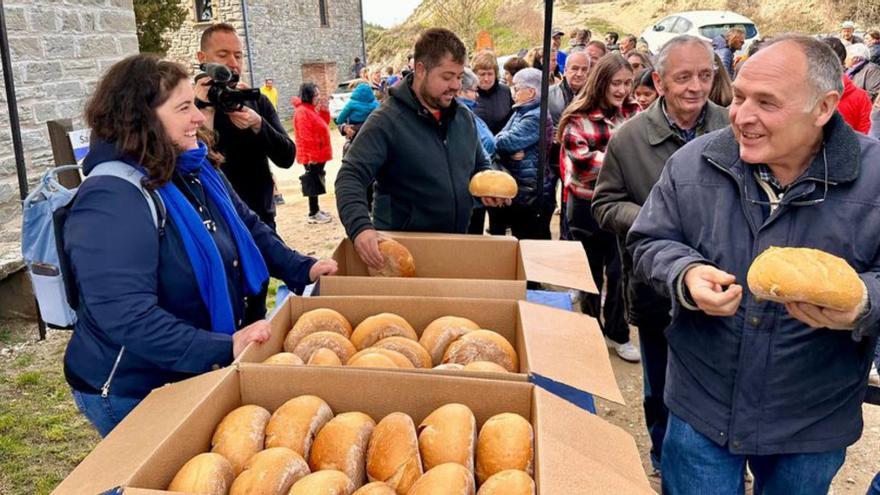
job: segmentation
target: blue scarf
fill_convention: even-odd
[[[196,278],[200,294],[210,316],[212,331],[232,335],[236,329],[223,261],[211,234],[205,227],[200,216],[181,191],[171,181],[157,190],[165,204],[169,217],[178,228]],[[207,160],[207,146],[199,141],[199,147],[182,153],[177,160],[176,168],[185,174],[197,173],[208,199],[217,206],[235,241],[244,277],[245,294],[252,295],[259,293],[269,276],[265,262],[250,233],[236,212],[222,178]]]

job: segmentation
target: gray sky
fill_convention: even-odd
[[[362,0],[364,20],[384,27],[389,27],[402,22],[406,19],[421,2],[421,0]]]

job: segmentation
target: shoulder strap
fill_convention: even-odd
[[[109,161],[98,164],[88,175],[86,179],[97,176],[110,176],[119,178],[124,180],[135,186],[147,200],[153,222],[161,234],[164,230],[166,217],[166,211],[164,203],[160,195],[156,191],[148,190],[143,186],[142,181],[144,174],[134,167],[124,162],[118,161]]]

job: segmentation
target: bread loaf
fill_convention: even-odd
[[[502,171],[490,170],[485,170],[474,175],[471,179],[469,185],[469,190],[472,195],[478,197],[512,198],[516,197],[518,191],[518,187],[515,179],[510,175]]]
[[[315,472],[304,477],[295,483],[291,488],[288,495],[350,495],[354,489],[352,482],[345,473],[337,470],[324,470]]]
[[[168,491],[183,492],[204,495],[226,495],[234,479],[233,467],[226,458],[219,454],[213,453],[202,453],[190,459],[176,474],[167,489]]]
[[[469,319],[451,316],[445,316],[434,320],[425,328],[418,342],[430,353],[433,365],[437,365],[441,363],[443,355],[449,344],[469,331],[481,329],[479,325]]]
[[[309,469],[307,464],[301,456],[292,450],[284,447],[276,447],[261,451],[251,457],[245,465],[241,474],[236,477],[229,491],[229,495],[287,495],[290,488],[297,480],[309,474]]]
[[[819,250],[807,248],[785,248],[771,247],[758,256],[752,263],[747,276],[748,287],[757,298],[783,303],[792,302],[803,302],[840,311],[850,311],[858,307],[862,301],[866,290],[865,286],[854,269],[844,259]]]
[[[398,336],[404,337],[414,341],[418,341],[418,336],[410,324],[403,318],[398,315],[391,313],[383,313],[366,318],[357,326],[351,336],[351,341],[359,351],[372,346],[377,342],[387,337]]]
[[[385,483],[383,482],[371,482],[357,490],[351,495],[396,495],[397,492]]]
[[[337,333],[322,331],[305,336],[298,344],[293,352],[301,358],[305,362],[309,362],[313,353],[321,348],[326,348],[335,353],[341,362],[347,362],[350,357],[356,353],[356,349],[346,337]]]
[[[216,428],[211,441],[212,447],[211,451],[224,457],[231,463],[234,475],[238,476],[246,462],[255,454],[264,448],[265,430],[271,415],[266,409],[255,405],[244,405],[227,414]]]
[[[417,341],[402,337],[388,337],[377,342],[373,347],[378,348],[382,348],[392,350],[400,353],[407,357],[416,368],[431,368],[432,364],[430,355]]]
[[[393,277],[414,277],[416,273],[415,263],[411,253],[407,248],[398,242],[390,239],[381,239],[378,243],[379,250],[383,257],[384,261],[383,267],[378,270],[368,266],[368,272],[370,276]]]
[[[513,469],[501,471],[490,477],[481,485],[477,495],[535,495],[535,484],[531,477],[523,471]]]
[[[379,422],[374,429],[368,447],[366,468],[369,481],[383,481],[396,490],[398,495],[405,495],[418,478],[423,474],[421,458],[419,452],[419,445],[413,421],[407,414],[396,412],[388,415]]]
[[[436,466],[449,462],[460,464],[472,472],[474,471],[474,460],[477,435],[477,428],[474,414],[466,405],[451,403],[436,409],[421,422],[418,431],[419,448],[425,470],[429,470]]]
[[[263,364],[284,365],[303,365],[304,363],[300,357],[292,353],[288,352],[282,352],[273,355],[263,361]]]
[[[311,356],[308,362],[308,366],[341,366],[342,362],[335,352],[326,348],[318,348]]]
[[[344,316],[335,310],[324,308],[320,308],[303,313],[297,320],[293,327],[288,333],[284,342],[284,350],[287,352],[293,352],[296,347],[305,336],[318,332],[332,332],[337,333],[347,338],[352,334],[352,326]]]
[[[287,447],[300,455],[305,459],[309,458],[310,450],[315,437],[325,424],[333,418],[333,412],[327,403],[320,398],[312,395],[304,395],[288,400],[271,415],[266,428],[266,437],[265,444],[266,448],[279,447]]]
[[[533,442],[534,438],[531,424],[519,415],[512,413],[502,413],[489,418],[480,429],[477,445],[476,466],[477,481],[481,485],[490,477],[495,474],[508,469],[515,469],[525,471],[528,475],[533,475]]]
[[[474,495],[475,491],[475,486],[473,474],[461,465],[456,463],[446,463],[435,467],[425,473],[413,486],[407,495]]]
[[[465,366],[457,363],[444,363],[433,367],[433,369],[440,370],[463,370]]]
[[[361,356],[365,354],[380,354],[390,359],[394,363],[397,368],[414,368],[414,366],[410,360],[404,355],[399,352],[390,349],[371,347],[358,352],[352,357],[347,364],[350,365]]]
[[[368,415],[358,412],[347,412],[338,415],[327,423],[319,432],[312,447],[309,460],[310,467],[314,471],[333,469],[344,472],[350,479],[355,487],[360,487],[366,481],[365,466],[366,451],[370,437],[375,426],[375,422]]]
[[[464,371],[496,372],[505,373],[509,372],[505,368],[498,364],[493,362],[485,361],[474,361],[469,363],[463,367]]]
[[[463,335],[449,345],[444,354],[443,363],[453,362],[465,365],[475,361],[489,361],[500,365],[510,372],[519,372],[519,367],[517,353],[511,344],[498,333],[488,330],[475,330]]]
[[[376,368],[397,369],[398,367],[390,357],[377,353],[369,352],[352,358],[349,362],[348,366],[366,368]]]

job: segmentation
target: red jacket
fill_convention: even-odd
[[[297,162],[301,164],[324,163],[332,160],[332,152],[329,127],[330,115],[327,109],[316,110],[313,104],[303,103],[297,96],[291,100],[295,108],[293,123]]]
[[[872,109],[872,104],[866,91],[855,86],[847,76],[843,76],[844,90],[838,108],[839,113],[843,116],[844,120],[855,130],[863,134],[867,134],[870,130],[871,124],[870,118]]]

